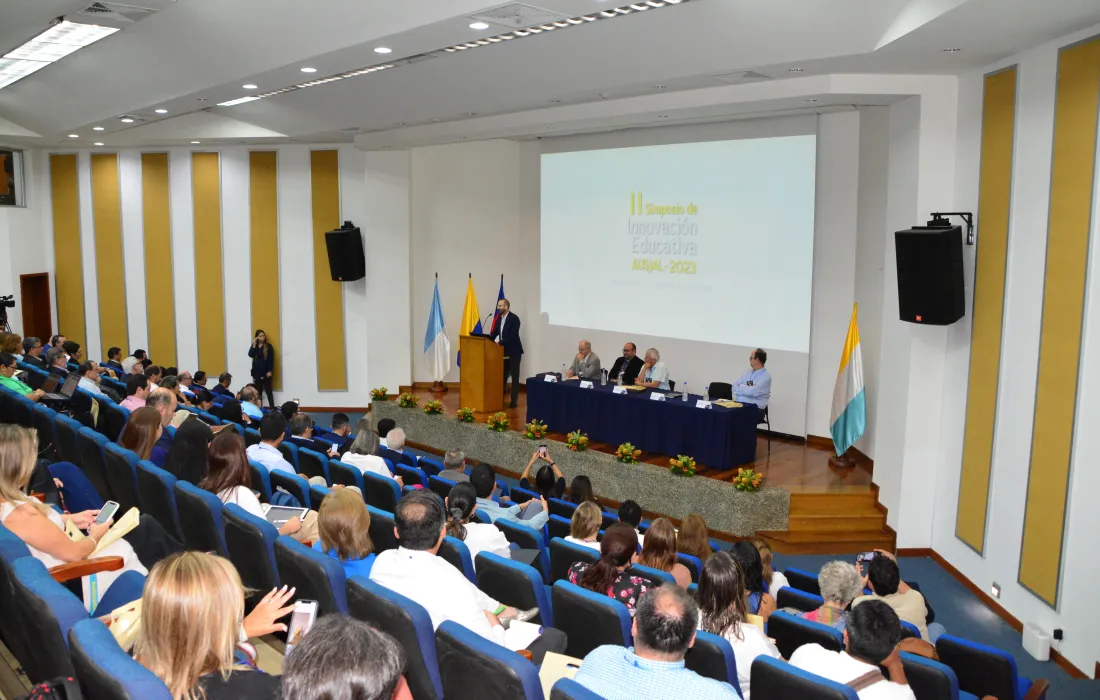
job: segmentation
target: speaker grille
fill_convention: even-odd
[[[899,310],[899,318],[904,321],[929,325],[948,325],[960,319],[965,314],[965,297],[962,255],[962,231],[959,226],[947,228],[935,228],[919,227],[895,233]]]

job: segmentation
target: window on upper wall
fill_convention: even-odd
[[[23,172],[23,151],[0,147],[0,206],[25,206],[25,196]]]

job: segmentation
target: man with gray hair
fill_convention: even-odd
[[[246,385],[241,391],[239,397],[243,413],[252,421],[257,421],[262,420],[263,414],[261,407],[261,398],[259,393],[253,385]]]
[[[564,379],[576,378],[591,380],[599,379],[601,372],[601,363],[599,358],[591,349],[591,343],[587,340],[581,340],[578,345],[578,353],[574,358],[572,364],[567,370]]]
[[[575,677],[576,682],[608,700],[632,700],[643,697],[649,700],[679,700],[686,697],[695,700],[739,700],[740,696],[730,684],[703,677],[685,667],[684,656],[694,643],[699,617],[698,605],[684,590],[670,582],[648,591],[638,601],[632,629],[634,647],[629,649],[614,645],[602,645],[588,654]]]
[[[23,362],[37,368],[43,369],[47,368],[42,358],[43,349],[42,344],[39,338],[31,336],[23,339],[22,346],[24,351]]]
[[[456,448],[452,448],[445,454],[443,462],[444,468],[438,475],[440,478],[447,479],[456,483],[465,482],[469,482],[469,477],[465,472],[465,455],[463,451]]]
[[[47,371],[59,375],[66,378],[68,374],[66,355],[63,349],[58,347],[48,349],[45,355],[45,363]]]
[[[635,381],[635,385],[664,390],[669,390],[668,373],[666,366],[660,359],[660,352],[653,347],[646,350],[643,366]]]
[[[175,416],[177,403],[175,395],[171,390],[164,388],[158,388],[151,391],[144,405],[155,409],[161,414],[162,435],[155,444],[149,460],[159,467],[163,467],[172,442],[172,438],[167,428],[172,422]]]
[[[389,460],[393,465],[404,464],[413,468],[417,467],[415,459],[412,455],[408,455],[403,453],[406,441],[406,435],[404,430],[398,426],[389,431],[386,437],[386,446],[380,450],[380,456]]]

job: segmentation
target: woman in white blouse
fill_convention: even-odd
[[[378,437],[371,428],[368,418],[363,418],[358,421],[356,428],[356,437],[347,451],[339,461],[355,467],[365,474],[369,472],[397,481],[399,486],[404,487],[402,478],[393,474],[382,457],[377,455],[380,446]]]
[[[470,521],[477,509],[475,486],[468,482],[462,482],[453,486],[446,500],[446,508],[448,512],[447,526],[447,535],[461,540],[465,543],[476,566],[476,557],[479,552],[487,551],[506,558],[510,558],[509,542],[501,530],[494,525]]]
[[[570,535],[566,537],[565,541],[584,546],[600,551],[601,545],[598,539],[599,530],[602,523],[602,517],[599,507],[591,501],[585,501],[576,508],[572,517],[570,527]]]
[[[265,520],[265,515],[257,496],[251,487],[251,470],[249,466],[243,439],[233,431],[223,431],[214,438],[209,447],[207,473],[199,487],[214,494],[225,504],[236,504],[251,515]],[[279,533],[303,542],[312,542],[318,540],[317,517],[316,511],[308,511],[304,518],[293,517],[279,528]]]

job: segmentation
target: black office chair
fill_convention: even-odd
[[[709,386],[709,394],[708,398],[711,400],[733,400],[732,387],[731,383],[721,382],[712,382]]]
[[[771,430],[769,416],[769,407],[765,406],[762,411],[756,425],[758,427],[762,424],[766,425],[766,434],[769,454],[770,456],[771,438]]]

